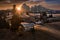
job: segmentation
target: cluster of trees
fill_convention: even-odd
[[[30,7],[26,4],[24,4],[26,3],[22,4],[21,9],[25,12],[26,12],[30,11]]]
[[[40,5],[35,5],[31,7],[31,11],[36,12],[44,11],[48,10]]]
[[[22,4],[22,8],[26,13],[26,11],[37,12],[43,11],[47,11],[48,9],[43,7],[40,5],[35,5],[30,8],[27,4],[23,3],[25,4]]]

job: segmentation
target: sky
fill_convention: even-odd
[[[44,1],[48,3],[49,4],[60,4],[60,0],[29,0],[32,1]]]
[[[45,0],[45,4],[44,2],[45,6],[46,7],[51,9],[60,10],[60,0]]]
[[[40,4],[45,7],[51,9],[56,10],[60,10],[60,0],[17,0],[20,1],[24,1],[22,2],[27,1],[32,1],[37,2],[35,1],[40,1]],[[0,0],[1,3],[2,1],[2,3],[6,1],[9,2],[11,1],[9,0]],[[10,0],[12,1],[14,0]]]
[[[47,3],[52,4],[60,4],[60,0],[46,0]]]
[[[53,3],[60,4],[60,0],[15,0],[18,1],[44,1],[48,3],[52,3],[55,4]],[[13,0],[0,0],[0,2],[5,1],[15,1]]]
[[[55,10],[60,10],[60,0],[33,0],[34,1],[41,1],[40,4],[41,5],[44,7]],[[33,1],[31,0],[29,0],[31,1]]]

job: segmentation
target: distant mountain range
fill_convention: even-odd
[[[49,12],[53,12],[53,14],[60,14],[60,10],[52,10]]]
[[[60,10],[55,10],[55,12],[60,14]]]

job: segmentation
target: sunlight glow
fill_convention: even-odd
[[[17,11],[21,11],[21,7],[17,7]]]

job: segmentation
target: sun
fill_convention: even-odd
[[[16,11],[22,11],[22,7],[21,9],[22,5],[19,6],[18,5],[16,9],[18,10]]]
[[[17,7],[17,11],[21,11],[21,7]]]
[[[16,13],[20,15],[22,12],[22,6],[20,5],[21,6],[17,6],[16,9]]]

